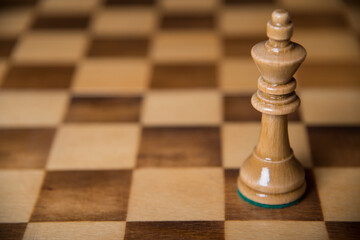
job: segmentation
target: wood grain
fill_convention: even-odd
[[[184,222],[178,221],[180,222],[128,222],[126,227],[125,238],[126,240],[139,239],[150,240],[158,238],[158,239],[167,240],[194,239],[199,240],[204,239],[215,240],[219,240],[224,239],[224,223],[220,221],[190,221]]]
[[[21,240],[23,237],[27,224],[25,223],[0,223],[0,239],[5,240]]]
[[[95,221],[89,222],[84,221],[82,222],[43,222],[29,223],[26,229],[23,240],[47,240],[51,239],[64,240],[71,240],[75,239],[80,240],[84,239],[89,240],[116,240],[123,239],[125,231],[125,222],[119,221],[105,221],[99,222]]]
[[[258,37],[249,38],[243,37],[226,37],[223,41],[224,49],[224,53],[226,57],[232,57],[249,56],[251,48],[256,43],[263,40],[263,37]]]
[[[88,16],[84,15],[85,16],[49,16],[43,15],[45,16],[38,16],[34,21],[32,25],[32,28],[38,30],[53,30],[62,29],[60,30],[67,29],[74,29],[78,30],[85,29],[88,27],[90,21]]]
[[[155,4],[155,0],[106,0],[105,3],[105,5],[112,6],[142,6],[153,5]]]
[[[167,15],[163,16],[161,23],[161,28],[164,29],[214,29],[216,21],[213,15],[201,15],[197,14],[189,15],[190,14],[184,15],[177,14],[175,15]]]
[[[155,65],[153,72],[151,83],[151,88],[156,89],[167,89],[202,88],[215,88],[217,85],[217,69],[215,65],[209,64],[186,64],[188,65],[180,64],[172,65]]]
[[[0,129],[0,168],[42,168],[45,166],[55,132],[55,129],[51,129],[41,128],[39,129],[34,128],[30,129]]]
[[[256,1],[252,0],[226,0],[224,1],[226,5],[231,5],[252,4],[256,5],[259,4],[273,4],[274,2],[274,0],[254,0]]]
[[[104,98],[102,97],[75,97],[71,99],[71,100],[66,117],[66,122],[135,122],[139,121],[140,115],[140,110],[142,98],[138,97],[119,97],[121,98],[109,97]]]
[[[344,239],[349,240],[358,240],[358,239],[360,235],[360,222],[325,222],[329,236],[329,239],[332,240]]]
[[[140,167],[174,167],[217,166],[221,166],[220,139],[220,133],[218,128],[210,127],[201,127],[157,128],[152,128],[148,127],[143,129],[137,164]]]
[[[72,80],[73,75],[75,71],[75,67],[70,65],[61,66],[55,65],[43,65],[39,66],[35,65],[13,65],[8,71],[4,77],[4,81],[2,85],[3,88],[14,89],[66,89],[70,87]]]
[[[131,180],[131,171],[123,170],[113,171],[55,171],[47,172],[38,200],[31,218],[31,222],[56,221],[122,221],[126,219],[126,215],[129,195],[129,191]]]
[[[255,221],[225,221],[225,234],[226,240],[237,240],[241,239],[252,240],[265,239],[288,240],[301,240],[305,239],[322,240],[328,240],[328,234],[326,230],[325,223],[320,221],[270,221],[259,220]]]
[[[0,39],[0,57],[9,57],[11,54],[14,47],[16,43],[16,40],[14,39],[10,39],[11,38],[7,39]]]
[[[261,119],[261,113],[260,113],[254,109],[251,105],[250,96],[241,95],[236,96],[232,95],[234,96],[226,96],[224,100],[224,117],[225,121],[235,122],[236,121],[260,121]]]
[[[38,0],[2,0],[1,3],[1,7],[18,7],[31,6],[35,6],[38,2]]]
[[[148,51],[149,43],[148,39],[144,38],[97,38],[91,41],[88,53],[88,57],[119,57],[123,56],[130,57],[146,57]]]
[[[309,139],[313,161],[315,166],[330,167],[341,167],[351,167],[360,166],[360,127],[353,126],[323,127],[319,126],[317,127],[308,127],[308,131]]]
[[[322,87],[326,86],[328,88],[360,88],[360,83],[359,79],[360,73],[360,64],[355,62],[349,63],[318,63],[306,64],[299,70],[297,74],[298,82],[300,87],[309,88]]]

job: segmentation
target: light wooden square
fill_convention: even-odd
[[[229,168],[239,168],[242,164],[252,153],[257,143],[259,137],[260,131],[260,123],[243,123],[239,124],[227,124],[223,125],[222,130],[222,134],[221,138],[222,142],[222,155],[223,163],[224,167]]]
[[[214,32],[202,31],[165,31],[155,36],[152,48],[152,55],[153,59],[157,62],[185,62],[189,61],[194,62],[214,61],[218,59],[221,53],[220,42],[219,36]]]
[[[39,11],[43,13],[50,14],[69,14],[88,13],[92,11],[101,1],[102,0],[75,0],[77,1],[71,0],[42,0],[39,4]]]
[[[18,62],[45,63],[69,63],[78,61],[85,53],[87,42],[87,38],[84,33],[76,32],[61,32],[63,31],[55,32],[48,32],[44,31],[29,34],[20,39],[17,46],[14,50],[13,55],[13,60]]]
[[[302,165],[307,168],[311,168],[313,165],[311,157],[311,152],[310,147],[306,125],[302,123],[292,122],[290,122],[288,128],[290,145],[294,152],[294,154],[297,160],[299,160]]]
[[[202,91],[164,91],[152,92],[145,96],[143,110],[142,122],[147,125],[212,125],[221,123],[222,113],[222,108],[221,95],[216,91],[206,90]]]
[[[68,96],[66,92],[57,91],[27,92],[3,91],[0,95],[0,126],[5,127],[38,127],[55,126],[61,122],[63,117],[67,102],[68,102]]]
[[[101,93],[105,94],[112,93],[138,93],[142,92],[147,88],[150,74],[150,65],[147,61],[135,59],[120,59],[116,60],[112,59],[96,59],[92,60],[83,61],[79,66],[75,76],[73,86],[72,88],[74,92],[81,93]]]
[[[157,24],[157,18],[155,10],[152,8],[110,8],[105,10],[101,10],[94,18],[92,24],[92,30],[95,34],[103,36],[106,35],[111,35],[136,36],[141,35],[146,36],[150,34],[154,31]]]
[[[315,171],[316,182],[325,221],[360,221],[360,193],[359,189],[360,175],[360,168],[316,168]]]
[[[197,13],[204,12],[210,12],[214,10],[215,10],[219,3],[219,1],[217,0],[203,0],[199,1],[187,0],[160,0],[159,4],[165,12],[174,13],[178,12],[179,13],[191,13],[193,12],[199,14]]]
[[[244,93],[254,93],[257,89],[257,81],[260,76],[260,74],[255,64],[251,58],[241,58],[237,59],[227,59],[221,62],[219,72],[220,70],[220,86],[223,91],[229,93],[233,93],[237,92]]]
[[[4,37],[5,36],[16,36],[23,32],[28,26],[31,20],[32,16],[32,12],[30,8],[10,8],[12,9],[8,9],[0,11],[0,36]]]
[[[252,153],[259,139],[261,125],[257,123],[225,124],[222,129],[222,143],[223,165],[227,168],[239,168],[242,164]],[[306,167],[311,167],[312,165],[307,133],[305,126],[299,123],[289,123],[289,137],[291,146],[297,159]]]
[[[125,231],[125,222],[43,222],[39,223],[28,223],[23,239],[26,240],[39,239],[37,240],[57,239],[66,240],[79,239],[96,240],[100,240],[104,239],[111,240],[123,239]]]
[[[358,41],[355,35],[350,30],[340,29],[333,30],[321,29],[315,30],[295,30],[293,40],[294,41],[304,46],[307,52],[307,57],[305,61],[308,63],[318,62],[322,63],[327,62],[333,62],[337,63],[342,62],[347,62],[352,63],[360,60],[360,51]]]
[[[48,162],[47,169],[111,169],[132,168],[135,164],[136,155],[138,146],[140,131],[139,126],[128,124],[67,124],[58,130]]]
[[[178,168],[156,169],[152,169],[140,169],[135,171],[131,190],[127,221],[161,221],[200,220],[204,221],[211,220],[224,220],[224,178],[222,168]]]
[[[328,236],[325,224],[324,222],[308,221],[225,221],[225,238],[228,240],[238,240],[240,235],[242,240],[248,240],[267,239],[288,240],[294,240],[313,239],[324,240],[328,239]]]
[[[360,91],[356,89],[321,89],[321,91],[314,89],[304,89],[301,91],[302,109],[304,119],[307,124],[316,125],[333,125],[360,124]]]
[[[266,25],[267,21],[271,18],[271,14],[274,9],[273,6],[244,6],[240,7],[227,7],[223,9],[220,13],[219,17],[220,17],[219,21],[221,32],[227,35],[232,35],[255,36],[264,36],[264,41],[266,34]]]
[[[32,210],[38,195],[43,180],[44,172],[40,170],[24,170],[20,171],[16,170],[0,170],[0,203],[0,222],[27,222],[31,216]]]

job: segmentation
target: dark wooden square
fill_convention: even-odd
[[[0,168],[42,168],[45,166],[47,159],[55,133],[55,129],[38,128],[40,129],[0,129]]]
[[[3,240],[19,240],[23,239],[23,237],[27,224],[25,223],[0,223],[0,239]]]
[[[0,3],[0,10],[1,8],[14,7],[22,7],[35,6],[38,2],[38,0],[1,0]]]
[[[150,240],[156,239],[169,240],[194,239],[199,240],[203,239],[210,240],[219,240],[224,239],[224,222],[218,221],[189,221],[185,222],[127,222],[126,226],[125,239],[128,240],[133,240],[137,239]]]
[[[66,89],[70,87],[75,70],[75,66],[41,65],[12,65],[9,69],[4,78],[4,81],[2,85],[3,88],[16,89]]]
[[[322,87],[324,86],[332,88],[360,88],[360,83],[359,79],[360,73],[360,64],[356,62],[342,63],[330,63],[323,62],[317,63],[305,64],[301,66],[297,72],[297,83],[302,87]]]
[[[313,162],[315,166],[339,166],[343,167],[360,166],[360,127],[356,126],[332,126],[316,126],[312,127],[308,127],[308,131],[309,139]]]
[[[93,57],[146,57],[148,53],[149,43],[148,39],[144,38],[100,38],[96,39],[93,39],[89,47],[88,56]]]
[[[250,38],[244,37],[227,37],[223,39],[224,53],[225,57],[244,57],[242,56],[250,57],[251,55],[251,50],[254,45],[259,42],[266,40],[267,38],[264,33],[264,35],[262,36]]]
[[[141,97],[73,97],[71,101],[66,117],[66,122],[135,122],[139,121],[141,104]]]
[[[244,4],[248,5],[249,4],[257,5],[268,4],[275,4],[275,0],[224,0],[225,4],[228,5]]]
[[[14,47],[16,43],[16,39],[0,39],[0,57],[10,57],[11,54]]]
[[[41,29],[52,30],[75,29],[79,30],[82,29],[86,29],[88,26],[90,21],[88,16],[38,16],[34,21],[32,25],[33,30],[34,29]]]
[[[237,192],[237,188],[236,186],[239,170],[229,170],[225,170],[225,212],[225,220],[284,220],[307,221],[322,221],[323,219],[322,211],[313,174],[311,170],[306,170],[306,174],[307,190],[302,200],[297,204],[288,208],[278,209],[269,209],[255,206],[241,199]]]
[[[341,239],[348,240],[358,240],[360,235],[360,222],[325,222],[329,237],[330,240],[337,240]]]
[[[201,166],[221,166],[220,132],[219,128],[215,127],[180,127],[176,128],[160,127],[153,128],[149,127],[143,129],[137,166],[142,167],[178,167]]]
[[[360,2],[357,0],[345,0],[341,1],[344,2],[347,6],[348,7],[358,7],[360,6]]]
[[[106,0],[105,3],[106,5],[111,6],[117,5],[124,6],[148,6],[155,5],[155,0]]]
[[[182,15],[176,14],[178,15],[167,15],[163,16],[161,23],[161,28],[164,29],[214,29],[216,24],[215,17],[212,15],[206,15],[196,14],[189,15],[191,14]]]
[[[254,109],[251,104],[251,95],[247,95],[249,96],[226,96],[224,100],[224,112],[225,116],[224,117],[225,121],[260,121],[261,119],[261,113]]]
[[[155,65],[151,82],[151,88],[158,89],[168,89],[172,88],[176,89],[197,88],[213,88],[217,87],[217,67],[213,64],[189,64],[187,65]]]
[[[261,113],[254,109],[252,105],[251,104],[251,95],[247,96],[243,95],[241,96],[226,96],[224,102],[224,117],[225,121],[233,122],[242,121],[260,121],[261,119]],[[299,111],[295,111],[297,112],[288,115],[288,120],[291,121],[300,121]]]
[[[53,171],[47,172],[38,200],[31,218],[31,222],[56,221],[124,221],[126,217],[132,171],[127,170],[111,171]]]

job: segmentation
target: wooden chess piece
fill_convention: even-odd
[[[262,76],[258,80],[258,90],[252,97],[251,101],[254,108],[262,113],[261,130],[259,141],[252,154],[241,166],[239,177],[237,182],[238,192],[243,199],[255,205],[270,208],[281,208],[293,205],[302,197],[306,189],[305,175],[303,167],[296,159],[290,146],[288,135],[288,124],[287,115],[296,111],[300,104],[300,100],[294,91],[296,87],[296,80],[292,77],[306,56],[306,50],[300,45],[290,41],[293,31],[293,25],[288,14],[285,10],[279,9],[273,12],[271,18],[267,24],[267,34],[269,40],[258,43],[251,49],[251,54]]]

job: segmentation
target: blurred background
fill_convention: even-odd
[[[190,225],[200,235],[218,232],[220,240],[224,235],[224,219],[230,224],[225,233],[237,239],[238,235],[276,234],[278,229],[303,240],[302,234],[320,239],[327,239],[327,229],[333,239],[345,239],[338,235],[349,233],[357,239],[360,219],[359,172],[360,160],[360,1],[323,0],[0,0],[0,236],[21,236],[25,233],[25,239],[36,237],[48,239],[92,233],[96,236],[106,230],[115,239],[138,234],[140,240],[145,226],[150,235],[161,231],[148,225],[125,224],[125,220],[204,220],[204,227],[176,222],[167,229],[170,235]],[[250,55],[251,47],[258,42],[266,40],[266,24],[277,7],[289,10],[295,28],[292,40],[304,46],[309,54],[295,75],[302,104],[300,109],[289,117],[290,140],[296,156],[307,170],[309,193],[299,205],[283,211],[256,208],[240,200],[235,185],[239,167],[250,154],[258,140],[261,115],[250,104],[251,95],[257,90],[257,81],[260,75]],[[83,221],[80,225],[69,223],[51,225],[57,221]],[[297,220],[290,226],[275,220]],[[257,221],[246,220],[270,220],[260,227]],[[207,225],[214,219],[219,220],[215,225]]]
[[[248,97],[256,90],[259,73],[250,56],[251,47],[256,43],[266,39],[266,23],[270,18],[272,11],[277,8],[283,8],[289,11],[295,26],[293,40],[303,45],[309,54],[296,75],[300,93],[302,89],[309,89],[303,93],[303,105],[312,105],[312,110],[304,111],[303,116],[309,123],[320,123],[324,122],[337,123],[338,119],[331,120],[336,115],[329,106],[329,101],[337,106],[338,99],[342,100],[341,111],[347,111],[341,122],[346,124],[358,123],[358,91],[360,84],[359,51],[359,39],[360,25],[358,1],[324,0],[222,0],[157,0],[1,0],[0,27],[0,85],[2,90],[20,89],[25,90],[48,89],[69,90],[77,94],[142,94],[148,90],[166,89],[170,90],[189,89],[217,89],[226,94],[238,94]],[[317,88],[321,88],[322,93],[311,91]],[[251,105],[247,111],[252,111]]]
[[[293,39],[306,47],[308,56],[303,66],[298,73],[299,85],[303,87],[359,87],[359,1],[323,0],[255,0],[201,0],[197,1],[185,0],[74,0],[1,0],[0,29],[0,71],[3,76],[6,71],[7,60],[34,63],[39,61],[73,63],[87,56],[120,57],[143,57],[159,63],[164,62],[207,62],[213,64],[221,62],[213,79],[206,83],[194,83],[193,87],[208,87],[217,85],[226,92],[253,91],[256,87],[256,80],[259,75],[250,57],[250,49],[255,43],[266,39],[266,24],[272,11],[277,8],[283,8],[289,11],[295,24],[295,35]],[[73,88],[80,91],[86,91],[81,80],[74,79]],[[131,88],[135,91],[141,86],[122,86],[125,92]],[[6,88],[14,87],[9,79],[1,85]],[[60,37],[58,45],[54,41],[50,33]],[[162,84],[156,80],[150,83],[160,88]],[[64,32],[74,32],[61,41]],[[143,81],[137,85],[147,85]],[[106,88],[100,84],[99,88]]]

